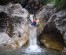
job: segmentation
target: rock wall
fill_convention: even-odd
[[[0,22],[1,20],[0,25],[1,23],[0,28],[0,35],[1,33],[0,38],[0,48],[8,49],[12,48],[15,49],[22,46],[24,44],[28,41],[29,35],[29,22],[28,21],[29,15],[28,11],[23,8],[22,7],[20,4],[15,4],[9,3],[9,4],[2,6],[0,4]],[[5,28],[2,28],[3,27]]]
[[[42,18],[47,21],[48,21],[48,20],[51,16],[53,14],[56,12],[56,8],[54,8],[54,4],[49,4],[45,5],[41,8],[40,9],[36,14],[36,18],[40,19],[41,18]]]
[[[42,32],[44,27],[51,16],[52,15],[56,12],[56,8],[54,8],[54,4],[46,4],[48,5],[44,5],[41,9],[40,7],[40,10],[36,13],[35,18],[39,20],[39,24],[38,28],[39,30],[37,31],[41,33]]]
[[[53,4],[46,4],[48,5],[44,6],[44,8],[42,8],[37,12],[36,17],[38,19],[44,19],[42,21],[44,25],[42,26],[44,26],[41,34],[37,37],[39,42],[43,44],[45,47],[54,49],[58,50],[63,51],[65,43],[64,44],[64,39],[66,39],[65,36],[65,27],[66,29],[65,25],[66,26],[65,22],[65,18],[66,12],[65,10],[58,12],[56,12],[56,7],[55,9]],[[54,45],[54,46],[53,47],[53,45]]]
[[[62,11],[56,13],[52,15],[48,21],[48,23],[55,22],[52,24],[56,24],[54,25],[59,29],[57,30],[61,30],[60,31],[63,36],[65,40],[66,43],[66,22],[65,24],[66,20],[66,10],[62,10]]]

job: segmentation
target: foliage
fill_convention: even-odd
[[[65,8],[66,4],[66,0],[53,0],[54,4],[55,2],[55,7],[58,9],[65,9],[66,7]]]
[[[57,9],[57,10],[64,9],[66,8],[66,0],[43,0],[41,1],[45,4],[53,2],[55,6]]]

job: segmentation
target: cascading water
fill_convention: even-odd
[[[51,49],[40,47],[38,46],[37,41],[37,27],[35,27],[30,24],[29,25],[30,29],[29,42],[27,46],[23,46],[20,51],[20,49],[19,48],[19,53],[18,55],[20,55],[20,54],[23,55],[60,55],[57,53],[58,52]],[[33,17],[32,13],[31,16]],[[32,17],[31,19],[33,19]]]
[[[41,48],[37,45],[37,30],[36,32],[37,28],[30,25],[30,32],[29,41],[29,45],[27,49],[26,48],[26,52],[41,52]],[[33,20],[33,16],[32,15],[29,16],[32,16],[31,20],[32,18]]]

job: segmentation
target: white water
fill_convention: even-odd
[[[30,32],[29,41],[29,45],[27,49],[26,48],[26,52],[30,52],[28,53],[33,52],[41,52],[41,48],[37,45],[37,30],[36,32],[37,28],[30,25],[29,24],[30,28]],[[33,17],[32,14],[31,16]]]

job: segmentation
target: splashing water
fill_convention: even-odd
[[[37,28],[30,25],[30,32],[29,41],[29,45],[27,49],[26,48],[26,52],[41,52],[41,50],[39,46],[37,44],[37,30],[36,32]],[[33,16],[32,15],[32,17],[33,17]]]

